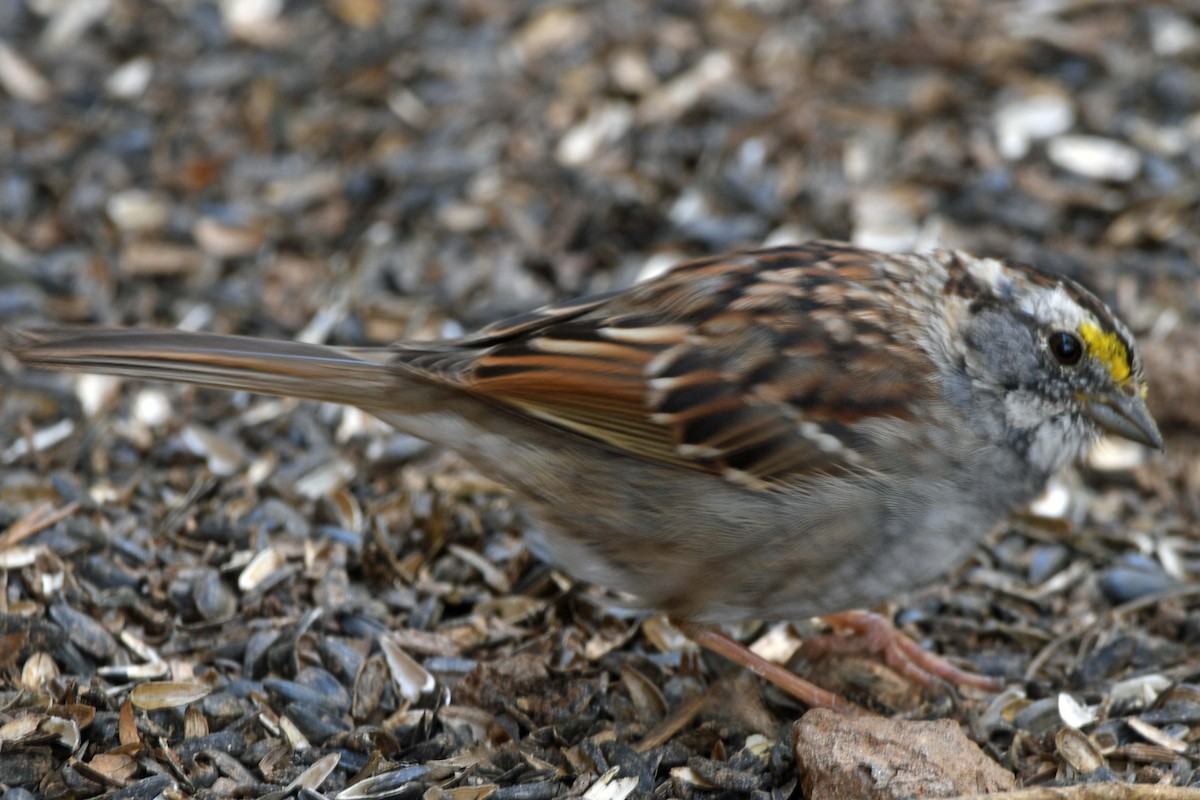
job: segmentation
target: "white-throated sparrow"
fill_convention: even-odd
[[[755,618],[789,619],[872,605],[932,580],[960,562],[1003,516],[1037,496],[1049,476],[1105,431],[1157,448],[1162,440],[1144,404],[1140,361],[1131,334],[1098,299],[1074,283],[1019,264],[947,251],[924,255],[879,253],[828,241],[694,260],[627,290],[552,306],[492,325],[476,335],[445,342],[403,342],[390,348],[350,349],[175,331],[55,329],[17,333],[9,347],[31,366],[111,373],[358,405],[410,434],[453,448],[520,494],[539,523],[534,549],[578,578],[630,593],[684,621],[707,622]]]

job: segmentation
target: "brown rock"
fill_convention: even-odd
[[[914,721],[869,717],[851,717],[816,708],[803,716],[793,727],[794,746],[805,794],[810,800],[833,798],[885,798],[940,797],[1008,790],[1015,786],[1015,777],[986,756],[952,720]]]

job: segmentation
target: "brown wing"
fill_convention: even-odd
[[[910,416],[910,404],[929,391],[929,363],[912,344],[897,337],[908,309],[879,301],[878,288],[890,280],[879,254],[825,242],[688,262],[657,279],[621,293],[556,306],[499,323],[471,338],[427,348],[404,345],[398,352],[399,363],[549,423],[642,457],[718,473],[751,485],[770,486],[804,473],[870,465],[869,457],[855,449],[855,426],[867,418]]]

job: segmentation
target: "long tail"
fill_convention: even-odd
[[[245,337],[166,330],[80,327],[9,331],[0,344],[27,366],[47,369],[99,373],[155,380],[185,382],[204,386],[342,403],[369,409],[393,408],[402,379],[387,364],[386,349],[343,350],[332,347]]]

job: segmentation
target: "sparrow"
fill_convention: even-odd
[[[1024,264],[947,250],[921,254],[881,253],[838,242],[816,242],[695,259],[630,288],[560,303],[495,323],[470,336],[442,341],[405,341],[379,348],[350,348],[171,330],[58,328],[12,332],[7,347],[30,367],[95,372],[356,405],[407,433],[456,451],[517,494],[535,523],[528,535],[534,551],[578,579],[635,596],[647,607],[665,611],[696,639],[779,681],[808,703],[848,709],[846,702],[769,663],[732,651],[747,650],[710,624],[749,619],[790,620],[868,607],[930,583],[964,560],[1005,516],[1036,498],[1052,475],[1105,433],[1160,449],[1163,440],[1147,408],[1141,358],[1129,331],[1099,299],[1076,283]],[[959,673],[918,656],[918,669],[959,678]],[[924,652],[888,639],[887,649]],[[840,616],[848,625],[870,627],[854,616]]]

